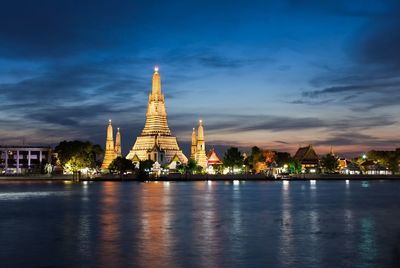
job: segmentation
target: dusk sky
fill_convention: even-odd
[[[14,1],[1,1],[0,13],[0,144],[54,144],[62,140],[89,140],[104,146],[107,122],[111,117],[114,128],[121,127],[123,152],[127,153],[143,128],[154,65],[159,65],[170,128],[187,155],[192,129],[201,117],[204,123],[207,148],[236,145],[244,149],[252,145],[294,153],[299,145],[313,144],[319,154],[326,154],[332,144],[335,153],[356,154],[373,148],[392,150],[400,146],[400,1],[361,0],[357,1],[322,0],[252,1],[64,1]]]

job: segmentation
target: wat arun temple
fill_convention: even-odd
[[[161,80],[157,65],[154,70],[152,81],[152,89],[149,96],[147,113],[146,114],[146,120],[144,128],[141,133],[137,138],[132,148],[126,157],[134,162],[149,160],[163,164],[169,164],[172,162],[187,163],[187,158],[179,147],[176,137],[172,135],[171,131],[168,126],[166,109],[164,95],[161,90]]]

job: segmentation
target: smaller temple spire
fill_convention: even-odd
[[[115,150],[116,156],[122,156],[121,147],[121,141],[120,128],[117,128],[116,138],[115,145]]]
[[[328,154],[333,155],[334,155],[333,146],[331,145],[330,149],[330,153]]]
[[[113,134],[112,121],[113,120],[109,119],[107,130],[106,144],[105,149],[105,153],[103,162],[101,168],[104,169],[108,169],[108,167],[113,160],[114,160],[116,156],[115,155],[114,145]]]
[[[194,127],[192,133],[192,137],[191,154],[191,158],[194,159],[196,158],[197,144],[197,140],[195,128]]]
[[[207,167],[207,158],[205,150],[204,127],[203,129],[202,121],[200,118],[198,125],[197,136],[197,140],[196,157],[195,159],[199,165],[203,167],[203,169],[206,169]]]

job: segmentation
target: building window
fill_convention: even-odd
[[[154,153],[154,161],[157,161],[157,153]]]

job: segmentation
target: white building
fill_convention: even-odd
[[[40,169],[42,164],[49,163],[51,160],[51,147],[47,146],[8,146],[0,145],[0,172],[3,174],[24,173],[26,171],[31,170]]]

